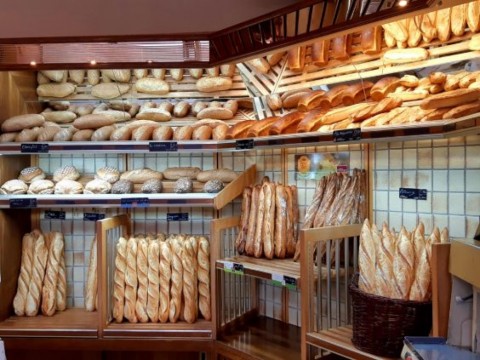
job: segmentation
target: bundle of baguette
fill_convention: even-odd
[[[359,289],[367,293],[394,299],[418,301],[429,301],[431,297],[431,263],[432,245],[436,243],[444,243],[449,241],[448,229],[444,228],[441,233],[436,226],[430,236],[426,238],[424,225],[420,222],[410,233],[403,226],[398,234],[389,229],[388,225],[384,223],[381,230],[374,224],[370,225],[369,219],[365,219],[360,236],[359,261]]]
[[[233,85],[232,81],[236,68],[236,64],[228,64],[206,69],[172,69],[168,70],[164,69],[138,69],[80,70],[45,70],[37,72],[37,94],[42,97],[63,98],[74,94],[78,85],[91,86],[91,94],[95,97],[103,99],[113,99],[129,92],[132,83],[136,92],[157,95],[164,95],[170,93],[170,83],[185,82],[196,82],[197,90],[205,92],[213,92],[231,89]]]
[[[363,54],[377,56],[383,54],[383,58],[388,62],[400,63],[413,61],[424,60],[428,57],[428,52],[422,48],[428,46],[432,41],[437,40],[443,42],[465,35],[476,33],[480,30],[480,0],[476,0],[463,4],[385,24],[366,28],[360,32],[340,36],[333,38],[319,40],[309,45],[292,48],[287,53],[287,68],[293,72],[301,72],[329,66],[337,66],[354,56]],[[273,66],[268,59],[277,54],[273,54],[246,62],[257,72],[263,74],[268,73]],[[396,48],[402,51],[384,51],[389,48]],[[372,10],[376,11],[376,3],[371,3]],[[478,50],[476,41],[472,50]]]
[[[207,320],[211,320],[210,265],[209,240],[204,236],[170,235],[159,234],[126,238],[120,237],[116,244],[116,251],[113,293],[113,319],[119,323],[125,321],[133,323],[159,322],[161,323],[183,321],[194,324],[201,316]]]
[[[317,184],[312,201],[306,210],[305,217],[303,224],[302,229],[307,229],[328,226],[354,224],[361,223],[365,218],[367,210],[366,207],[366,174],[365,170],[354,169],[352,175],[344,173],[333,173],[327,176],[322,177]],[[297,244],[294,260],[297,261],[300,257],[300,244]],[[320,260],[324,254],[318,254]]]
[[[266,176],[260,184],[245,188],[243,193],[241,223],[235,246],[239,254],[243,254],[257,258],[264,257],[268,259],[293,257],[298,242],[298,194],[296,185],[289,186],[271,182]]]
[[[223,189],[225,183],[229,183],[237,178],[238,174],[232,170],[224,168],[220,169],[203,170],[197,167],[169,167],[162,172],[147,168],[135,169],[121,173],[118,169],[111,167],[98,168],[94,177],[82,177],[79,171],[73,166],[67,165],[55,170],[51,177],[46,175],[41,168],[34,166],[23,169],[17,179],[8,180],[0,188],[0,194],[6,195],[13,194],[17,195],[24,194],[105,194],[109,193],[118,194],[126,193],[197,192],[217,193]],[[183,190],[186,182],[188,186],[188,191]]]
[[[44,234],[36,229],[24,235],[22,241],[22,253],[20,271],[17,287],[17,291],[13,301],[13,305],[14,311],[17,316],[36,316],[40,310],[43,315],[52,316],[58,311],[62,311],[66,309],[66,298],[67,290],[63,235],[58,232],[52,232]]]

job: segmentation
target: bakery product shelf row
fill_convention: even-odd
[[[315,132],[231,140],[217,141],[213,140],[199,141],[163,141],[75,142],[18,143],[6,143],[0,144],[0,154],[5,155],[48,153],[76,153],[80,150],[84,153],[175,153],[190,153],[194,151],[209,153],[243,151],[284,147],[301,147],[317,145],[329,145],[344,142],[350,144],[385,142],[390,142],[394,139],[400,141],[448,138],[454,136],[465,136],[480,133],[480,114],[478,113],[452,120],[442,120],[394,126],[380,126],[358,129],[350,129],[326,132]]]

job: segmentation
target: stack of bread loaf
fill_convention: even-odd
[[[366,174],[365,170],[354,169],[352,175],[341,173],[333,173],[327,176],[322,177],[317,184],[312,201],[306,210],[305,217],[302,228],[307,229],[328,226],[344,225],[361,223],[366,218]],[[297,244],[294,260],[298,260],[300,256],[300,246]],[[322,258],[324,254],[318,254],[319,258]]]
[[[113,319],[117,322],[127,321],[132,323],[141,322],[162,322],[160,323],[183,321],[194,323],[201,316],[207,320],[211,320],[210,267],[210,252],[208,239],[202,236],[168,235],[159,234],[155,236],[149,235],[126,238],[120,237],[116,244],[116,252],[113,291]]]
[[[48,316],[53,316],[57,310],[62,312],[66,307],[66,298],[67,290],[63,235],[58,232],[53,232],[42,234],[38,229],[24,235],[22,242],[22,253],[20,271],[17,288],[17,292],[14,298],[13,303],[14,312],[18,316],[36,316],[41,308],[41,314]]]
[[[0,188],[0,194],[6,195],[33,194],[117,194],[140,193],[152,194],[164,192],[185,193],[200,192],[217,193],[223,189],[225,184],[237,179],[237,173],[229,169],[222,169],[202,170],[197,167],[174,167],[168,168],[161,172],[148,168],[135,169],[122,173],[117,169],[109,166],[100,168],[96,171],[95,178],[81,178],[81,174],[74,166],[66,165],[54,171],[51,180],[47,178],[46,174],[41,168],[34,166],[23,169],[20,173],[18,179],[8,180]]]
[[[214,92],[228,90],[233,86],[232,78],[237,67],[233,64],[222,65],[222,66],[205,69],[205,74],[203,69],[190,69],[186,72],[182,69],[170,69],[167,74],[166,69],[143,69],[129,70],[131,69],[87,70],[46,70],[37,72],[37,93],[39,97],[62,98],[75,94],[78,85],[91,85],[91,95],[97,98],[106,99],[113,99],[125,94],[132,90],[132,85],[135,92],[154,95],[164,95],[170,93],[170,84],[180,82],[195,82],[197,90],[201,92]]]
[[[241,223],[235,246],[239,254],[243,254],[257,258],[264,257],[268,259],[293,257],[297,245],[298,207],[298,194],[296,185],[284,185],[271,182],[266,176],[261,183],[251,187],[246,187],[243,193]]]
[[[397,63],[406,61],[425,60],[428,56],[427,50],[423,49],[436,39],[443,42],[468,34],[477,33],[480,29],[480,2],[476,0],[468,3],[403,19],[398,21],[372,27],[368,27],[357,33],[348,34],[329,39],[323,39],[306,46],[302,46],[290,49],[287,56],[287,66],[290,71],[297,72],[307,71],[328,66],[336,66],[356,55],[372,55],[374,59],[382,54],[385,61]],[[248,64],[258,72],[264,74],[269,72],[271,68],[281,59],[284,53],[277,53],[249,61]],[[388,51],[388,48],[397,48],[401,51]],[[372,8],[378,5],[372,2]]]
[[[388,228],[385,222],[380,230],[366,219],[363,224],[360,237],[359,260],[359,289],[367,293],[394,299],[421,301],[429,301],[431,297],[431,264],[432,244],[449,242],[448,231],[445,227],[441,233],[436,226],[430,236],[426,238],[424,225],[420,222],[410,233],[403,226],[398,234]]]

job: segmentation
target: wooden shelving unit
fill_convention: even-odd
[[[194,324],[189,324],[184,322],[160,324],[161,323],[137,323],[133,324],[129,323],[122,323],[118,324],[113,322],[107,325],[103,332],[103,337],[106,339],[117,338],[143,338],[166,339],[192,339],[199,340],[203,339],[208,340],[213,340],[213,325],[211,321],[197,320]]]

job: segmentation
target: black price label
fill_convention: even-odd
[[[236,150],[246,150],[253,149],[254,147],[254,140],[252,139],[244,139],[242,140],[237,140],[235,144]]]
[[[297,287],[297,283],[296,279],[288,276],[284,276],[284,283],[286,287],[292,289],[296,289]]]
[[[188,213],[167,213],[167,221],[187,221],[189,220],[189,216]]]
[[[66,213],[63,211],[57,211],[47,210],[46,212],[45,210],[44,218],[47,219],[52,219],[65,220],[66,216]]]
[[[49,144],[39,143],[29,143],[25,144],[21,144],[20,149],[21,153],[48,153],[49,151]]]
[[[35,198],[18,198],[16,199],[10,199],[9,204],[10,204],[10,208],[36,208],[37,206],[37,199]]]
[[[400,188],[399,191],[399,198],[402,199],[427,200],[427,191],[426,189],[406,188]]]
[[[96,221],[101,220],[105,218],[105,214],[99,213],[84,213],[83,218],[84,221]]]
[[[224,265],[224,271],[230,273],[232,273],[238,275],[244,275],[244,266],[241,264],[229,262],[225,262]]]
[[[122,198],[121,201],[121,208],[132,208],[134,207],[145,208],[149,207],[149,198]]]
[[[178,150],[178,146],[177,142],[149,142],[149,151],[152,152],[177,152]]]
[[[333,137],[335,142],[340,142],[357,141],[361,139],[361,130],[360,128],[356,128],[354,129],[349,129],[339,130],[333,131]]]

